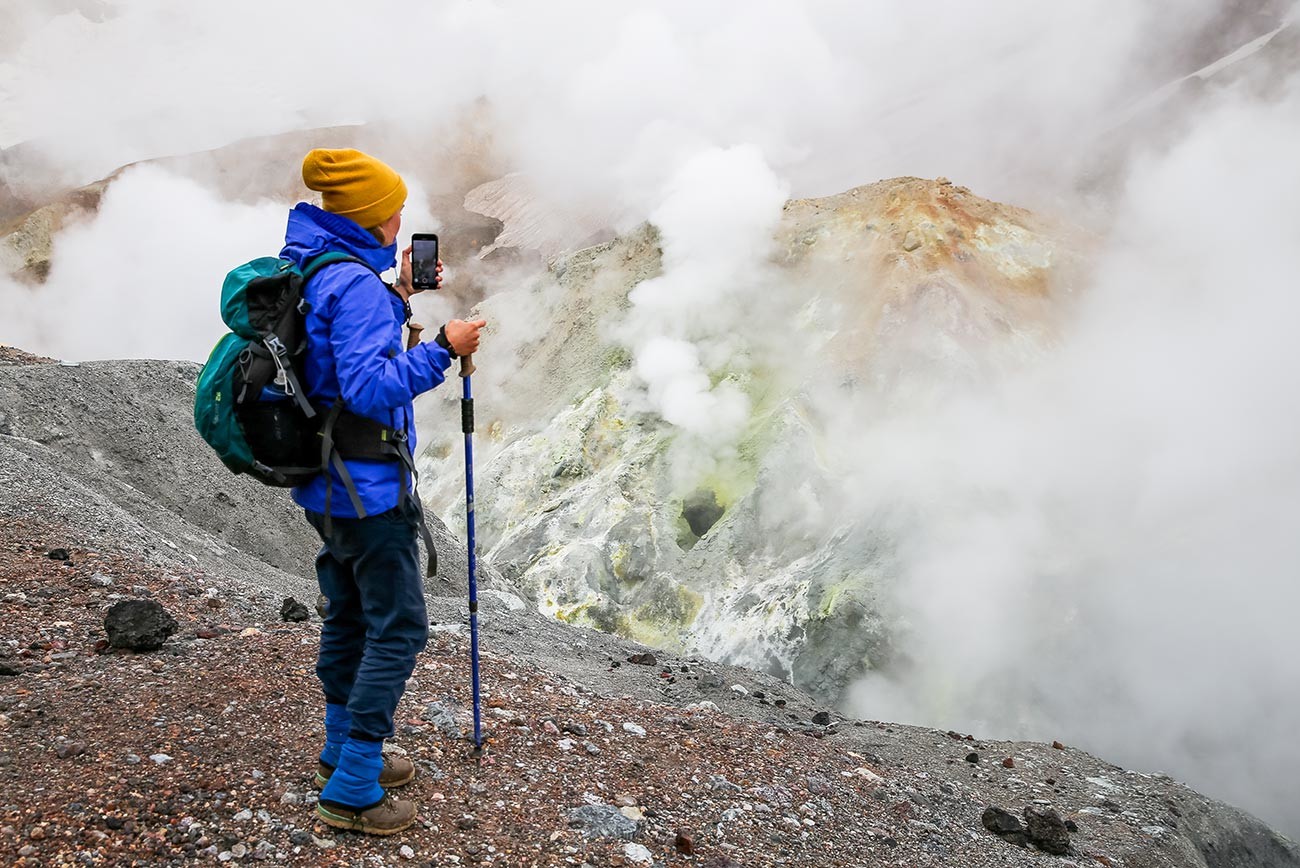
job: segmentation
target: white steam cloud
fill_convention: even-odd
[[[905,406],[857,430],[858,449],[876,460],[848,465],[860,515],[913,516],[901,535],[900,600],[910,623],[901,646],[908,665],[863,681],[850,692],[849,707],[863,715],[1078,742],[1122,764],[1165,768],[1295,831],[1300,825],[1294,794],[1300,759],[1294,736],[1300,702],[1291,687],[1300,677],[1300,645],[1293,623],[1300,599],[1300,346],[1292,336],[1300,311],[1295,275],[1300,272],[1300,217],[1282,203],[1300,194],[1300,168],[1289,155],[1300,134],[1300,93],[1294,80],[1282,101],[1260,105],[1230,94],[1174,149],[1136,163],[1096,275],[1063,346],[1038,367],[986,391],[965,391],[924,406]]]
[[[78,360],[128,355],[141,357],[198,359],[205,356],[224,329],[219,313],[219,293],[223,275],[237,263],[279,251],[274,240],[284,232],[285,208],[272,204],[253,206],[224,202],[195,182],[146,165],[126,171],[106,192],[96,217],[72,225],[56,236],[49,279],[38,290],[0,278],[0,306],[6,313],[0,339],[58,357]]]
[[[664,274],[638,284],[628,296],[633,306],[622,327],[622,339],[633,349],[635,374],[646,384],[652,406],[667,421],[698,437],[716,450],[730,444],[748,421],[749,400],[735,382],[726,379],[712,385],[710,373],[741,366],[742,335],[738,330],[728,335],[724,325],[757,318],[737,315],[766,283],[761,278],[789,187],[774,175],[755,147],[743,146],[726,150],[712,149],[693,157],[673,178],[661,204],[650,216],[660,232]]]

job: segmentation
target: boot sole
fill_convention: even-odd
[[[415,777],[414,770],[403,779],[398,781],[386,782],[380,781],[381,786],[387,789],[400,788],[410,783]],[[319,772],[316,772],[314,782],[317,789],[323,789],[330,779]]]
[[[399,833],[407,829],[416,822],[418,815],[413,817],[403,825],[389,828],[368,827],[364,821],[350,819],[333,813],[318,802],[316,806],[316,812],[319,819],[326,824],[332,827],[372,835],[387,836]]]

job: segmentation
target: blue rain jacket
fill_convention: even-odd
[[[350,411],[407,433],[412,451],[416,448],[412,399],[442,383],[451,361],[449,353],[433,342],[423,342],[409,352],[404,350],[402,329],[408,315],[405,303],[376,276],[396,265],[396,244],[383,247],[356,222],[301,202],[289,214],[285,244],[280,256],[302,266],[312,257],[336,250],[357,257],[372,268],[349,262],[328,265],[314,275],[303,292],[311,308],[306,317],[307,350],[304,374],[309,400],[318,407],[328,407],[341,395]],[[346,464],[367,514],[376,515],[398,506],[402,492],[402,467],[398,461],[347,460]],[[357,514],[337,473],[332,468],[328,477],[323,475],[291,491],[295,502],[311,512],[324,513],[327,485],[333,485],[329,512],[335,517],[356,518]]]

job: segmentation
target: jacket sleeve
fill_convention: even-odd
[[[342,397],[352,412],[382,420],[386,411],[408,404],[418,395],[444,382],[444,372],[451,362],[449,352],[434,343],[422,343],[409,351],[401,351],[400,327],[395,318],[388,290],[379,279],[368,273],[360,273],[348,280],[336,297],[329,332]]]

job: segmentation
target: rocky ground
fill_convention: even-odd
[[[528,609],[495,570],[485,569],[482,613],[487,763],[470,758],[464,556],[439,524],[442,575],[428,584],[432,638],[399,711],[398,747],[415,758],[420,773],[407,792],[422,806],[419,826],[388,841],[335,832],[313,821],[311,778],[321,710],[312,672],[318,621],[281,621],[285,595],[311,601],[310,542],[280,493],[232,477],[216,466],[181,415],[194,368],[159,362],[101,363],[70,367],[7,351],[0,366],[0,821],[0,865],[141,865],[268,861],[297,865],[612,865],[1259,866],[1300,865],[1300,851],[1252,818],[1162,777],[1125,771],[1070,747],[989,741],[981,737],[842,718],[784,682],[750,670],[657,652],[620,638],[551,621]],[[127,600],[154,601],[175,621],[175,632],[155,651],[137,653],[111,646],[104,622],[112,607]],[[268,524],[241,527],[223,502]],[[142,418],[162,433],[143,440]]]
[[[27,519],[4,521],[0,535],[0,721],[0,859],[17,866],[165,864],[270,861],[296,865],[416,864],[591,865],[1296,865],[1296,851],[1253,821],[1162,778],[1128,773],[1069,748],[976,741],[968,736],[840,719],[771,679],[698,661],[655,658],[609,637],[565,627],[567,649],[552,635],[518,641],[532,616],[489,605],[483,666],[487,762],[471,759],[467,642],[456,598],[434,598],[432,638],[400,709],[398,747],[416,760],[420,775],[405,792],[422,806],[419,826],[388,841],[336,832],[314,821],[312,775],[320,709],[312,672],[318,624],[281,622],[276,594],[245,594],[216,575],[158,568],[124,552],[62,547],[66,528]],[[178,631],[155,653],[109,648],[102,623],[108,607],[123,599],[156,600],[177,620]],[[1053,809],[1076,830],[1061,857],[1001,839],[980,823],[989,806],[1020,816],[1026,808]],[[527,652],[538,643],[568,657],[567,678]]]

